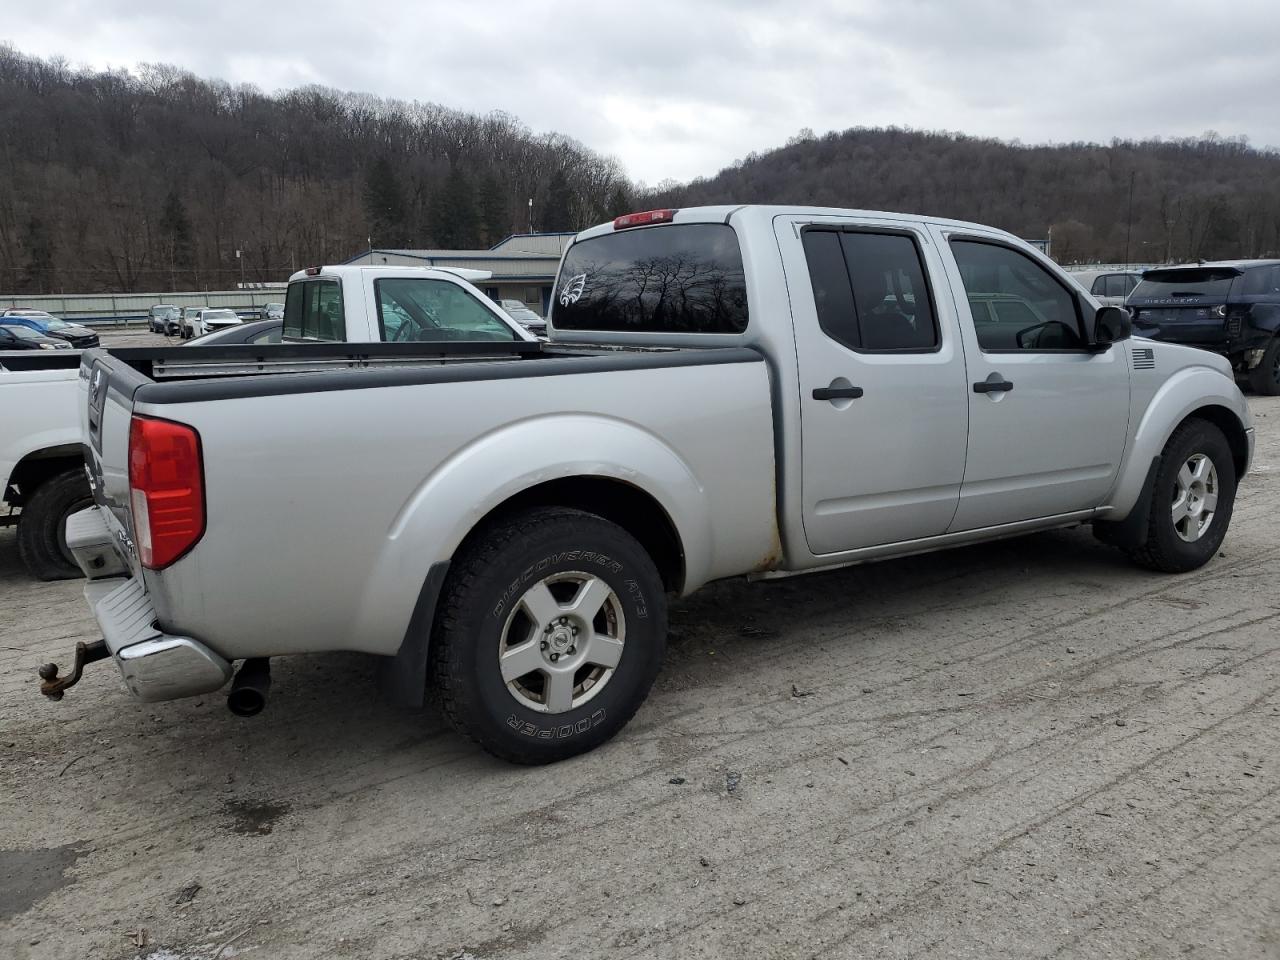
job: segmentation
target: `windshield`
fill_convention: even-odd
[[[1152,299],[1168,299],[1172,300],[1205,298],[1226,299],[1234,279],[1240,273],[1236,268],[1184,268],[1147,271],[1131,295],[1131,300]]]
[[[39,317],[35,319],[43,321],[48,329],[64,329],[72,327],[74,325],[56,318],[49,318]]]
[[[378,304],[379,319],[385,340],[389,342],[455,340],[481,340],[516,341],[520,336],[457,284],[447,281],[425,278],[382,278],[375,282]]]
[[[47,339],[40,333],[30,328],[16,325],[5,325],[5,329],[14,335],[17,339],[32,340],[42,340]]]
[[[552,305],[552,323],[560,329],[653,333],[737,334],[745,330],[749,319],[744,270],[738,240],[732,228],[720,223],[694,223],[625,230],[593,237],[570,246],[562,266]]]
[[[203,312],[203,319],[208,320],[218,320],[239,319],[237,314],[231,310],[208,310]]]

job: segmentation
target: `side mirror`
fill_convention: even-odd
[[[1103,351],[1112,344],[1130,338],[1132,327],[1129,313],[1123,307],[1105,306],[1098,309],[1094,318],[1092,334],[1090,338],[1090,346]]]

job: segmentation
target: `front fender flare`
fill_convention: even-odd
[[[1152,398],[1141,418],[1108,502],[1111,508],[1103,517],[1108,521],[1125,519],[1139,499],[1154,458],[1160,455],[1173,432],[1182,422],[1198,410],[1219,406],[1234,414],[1244,428],[1249,426],[1250,418],[1243,396],[1232,380],[1216,370],[1206,366],[1185,368],[1176,372],[1163,383]]]

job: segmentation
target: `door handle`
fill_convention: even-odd
[[[861,398],[864,394],[863,388],[855,386],[847,387],[824,387],[816,388],[812,391],[812,395],[815,400],[856,399]]]
[[[1014,385],[1012,382],[1005,380],[987,380],[973,383],[973,392],[981,393],[1007,392],[1012,390]]]

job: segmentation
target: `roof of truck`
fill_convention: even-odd
[[[747,215],[754,218],[769,219],[779,216],[854,217],[866,219],[895,220],[911,223],[924,222],[943,227],[982,231],[1025,242],[1004,230],[982,224],[909,213],[795,205],[754,205],[746,204],[677,208],[671,223],[728,222],[731,217]],[[613,232],[613,222],[607,222],[584,230],[577,235],[575,242]]]

